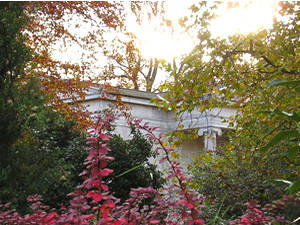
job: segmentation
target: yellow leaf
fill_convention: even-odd
[[[171,153],[171,157],[174,159],[178,159],[180,156],[178,153],[172,152]]]

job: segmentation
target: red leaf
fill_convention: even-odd
[[[95,177],[97,176],[99,172],[98,168],[93,168],[91,172],[92,176]]]
[[[150,220],[150,224],[159,224],[161,222],[158,220]]]
[[[164,157],[160,159],[159,162],[159,163],[163,163],[167,158],[168,157]]]
[[[97,187],[100,187],[100,181],[99,180],[95,180],[94,182],[93,180],[93,185]]]
[[[195,207],[191,204],[189,203],[185,204],[187,205],[187,207],[191,208],[191,209]]]
[[[110,150],[106,145],[102,145],[99,149],[99,153],[103,154],[107,154],[108,150],[109,152]]]
[[[78,175],[81,176],[88,174],[87,173],[87,171],[85,170]]]
[[[102,200],[103,196],[102,195],[97,193],[94,191],[90,191],[86,196],[89,198],[93,198],[96,202],[100,202]]]
[[[204,225],[205,223],[205,221],[201,219],[197,219],[193,221],[196,223],[194,224]]]
[[[117,220],[113,222],[113,225],[122,225],[122,222],[119,220]]]
[[[102,169],[106,167],[107,165],[107,161],[103,160],[100,162],[100,168]]]
[[[99,138],[100,138],[104,141],[108,141],[113,137],[108,135],[103,134],[99,134]]]
[[[102,184],[101,187],[103,190],[104,191],[108,191],[109,189],[110,188],[106,185]]]
[[[104,197],[100,194],[95,193],[93,196],[93,198],[96,202],[100,202],[103,198]]]
[[[179,200],[175,203],[180,204],[184,204],[184,205],[188,202],[183,200]]]
[[[103,176],[107,176],[111,173],[113,173],[113,170],[109,169],[104,169],[100,171],[100,175]]]
[[[92,198],[95,193],[95,191],[92,191],[88,192],[89,193],[85,196],[88,198]]]
[[[115,203],[110,201],[110,202],[107,203],[107,205],[108,207],[113,208],[115,207]]]

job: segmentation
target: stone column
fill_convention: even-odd
[[[219,136],[222,135],[222,130],[219,128],[209,127],[207,128],[200,128],[198,132],[198,135],[201,136],[205,135],[204,141],[205,141],[204,145],[208,152],[212,152],[213,153],[213,157],[216,157],[216,147],[217,145],[216,140],[216,136],[219,135]]]

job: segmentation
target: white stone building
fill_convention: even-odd
[[[124,103],[131,107],[133,117],[138,118],[142,118],[144,122],[149,122],[151,126],[159,127],[158,132],[166,133],[167,132],[176,130],[179,124],[174,120],[175,114],[170,111],[168,112],[164,111],[158,106],[150,102],[150,99],[156,97],[162,98],[161,96],[153,93],[127,89],[118,89],[110,93],[107,99],[104,99],[101,94],[99,88],[91,87],[88,92],[84,103],[83,104],[87,106],[90,112],[95,113],[108,107],[109,104],[116,102],[116,96],[121,96]],[[205,111],[203,114],[198,111],[194,111],[190,113],[186,113],[182,115],[184,129],[198,129],[198,133],[199,137],[195,140],[184,141],[182,146],[179,149],[182,159],[183,164],[184,166],[191,162],[193,156],[195,156],[205,149],[214,152],[218,143],[223,142],[226,136],[222,134],[228,129],[228,123],[223,121],[236,113],[235,110],[228,108],[216,108],[214,109]],[[119,119],[116,124],[116,131],[125,138],[129,137],[130,129],[124,119]]]

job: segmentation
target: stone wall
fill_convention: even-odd
[[[161,132],[164,133],[176,130],[179,124],[174,120],[175,114],[169,111],[164,111],[153,103],[150,103],[150,99],[157,96],[155,95],[157,94],[140,91],[124,89],[118,89],[110,94],[104,100],[98,88],[90,88],[85,101],[83,104],[87,106],[89,111],[96,115],[98,111],[102,110],[108,107],[108,105],[116,102],[116,96],[122,96],[122,100],[126,105],[130,106],[133,117],[138,118],[142,118],[145,122],[149,122],[151,126],[158,127],[157,134]],[[196,110],[190,113],[184,113],[182,116],[184,129],[198,129],[199,137],[194,140],[184,141],[182,145],[179,149],[182,158],[183,166],[187,165],[192,161],[193,157],[199,155],[200,152],[207,151],[215,151],[218,141],[224,142],[226,138],[222,131],[225,131],[228,127],[228,123],[223,121],[236,113],[235,110],[228,108],[214,108],[216,109],[208,110],[202,113]],[[116,123],[116,130],[123,138],[129,138],[130,133],[130,129],[123,118]]]

